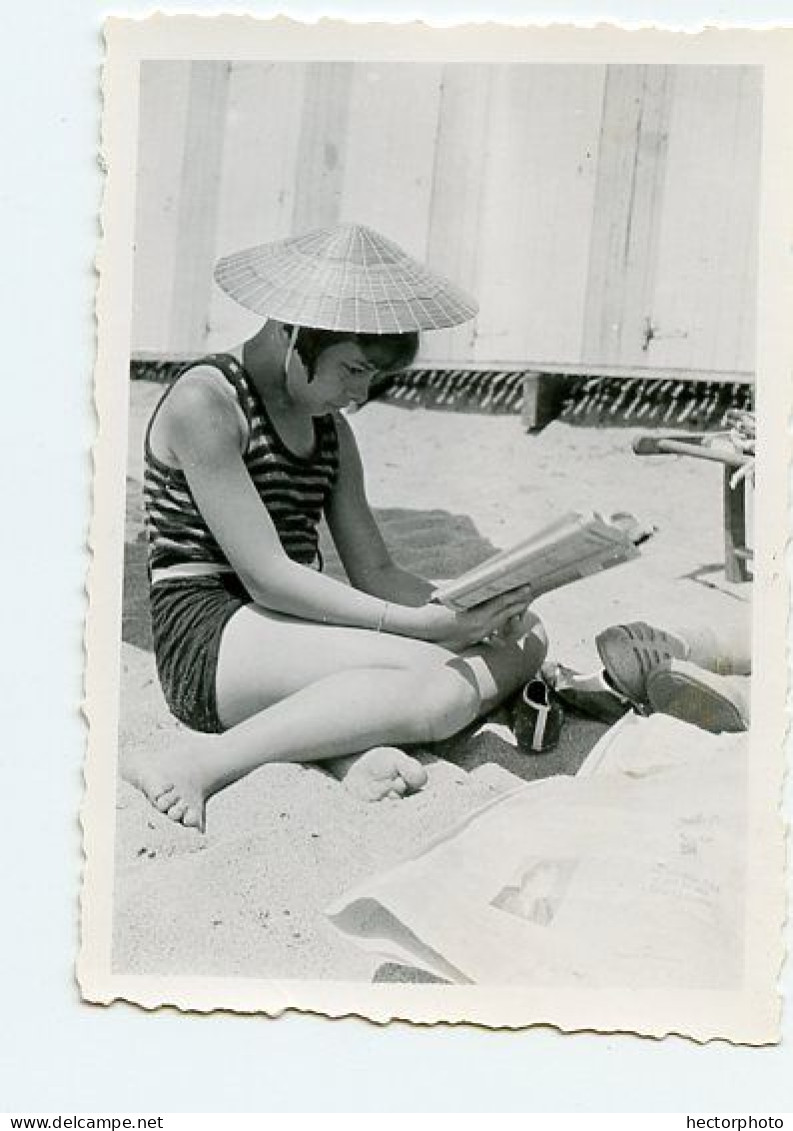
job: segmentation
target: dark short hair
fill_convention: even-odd
[[[300,327],[296,339],[295,348],[308,373],[309,379],[313,379],[316,363],[322,353],[332,346],[350,341],[359,345],[364,356],[382,372],[387,373],[403,369],[410,365],[416,357],[419,345],[419,335],[415,332],[380,334],[343,332]],[[290,334],[294,328],[287,324],[285,328]]]

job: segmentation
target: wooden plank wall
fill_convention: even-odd
[[[644,321],[652,303],[665,184],[671,68],[660,66],[610,67],[604,86],[595,192],[588,256],[589,266],[583,325],[582,359],[593,364],[620,364],[641,363],[641,353],[646,335]]]
[[[224,146],[221,156],[221,188],[213,248],[202,267],[203,276],[209,280],[216,258],[228,251],[282,237],[292,233],[294,217],[306,206],[297,174],[301,150],[308,142],[302,130],[302,108],[307,87],[311,88],[311,97],[316,97],[315,79],[304,66],[282,66],[235,62],[230,71]],[[200,350],[225,346],[254,330],[260,321],[245,312],[212,283],[208,323],[201,338],[198,327],[194,338]]]
[[[183,151],[190,85],[190,63],[157,62],[144,63],[140,90],[135,243],[132,326],[132,349],[173,350],[177,348],[171,325],[171,304],[177,277],[177,255],[176,251],[183,167]]]
[[[478,296],[481,315],[469,326],[426,336],[422,355],[427,364],[541,366],[573,372],[699,370],[732,376],[752,373],[761,87],[758,68],[570,65],[151,63],[142,68],[133,343],[135,350],[169,354],[221,347],[254,330],[259,320],[228,300],[210,280],[213,261],[228,251],[346,218],[371,224]]]
[[[534,362],[578,359],[581,347],[581,328],[588,253],[588,233],[593,207],[594,175],[601,115],[604,67],[508,66],[494,72],[488,125],[483,198],[477,227],[456,231],[457,240],[476,239],[479,246],[478,273],[471,287],[482,303],[474,344],[474,359],[481,362],[522,359]]]
[[[754,370],[755,286],[757,259],[761,78],[758,68],[682,67],[674,75],[675,96],[672,100],[665,193],[652,312],[656,333],[648,352],[651,364],[675,366],[699,365],[717,370]]]

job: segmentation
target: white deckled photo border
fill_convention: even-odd
[[[793,145],[789,129],[793,31],[710,31],[697,34],[573,27],[521,28],[494,25],[437,29],[414,25],[355,25],[327,20],[313,26],[243,17],[153,16],[142,20],[110,19],[106,26],[107,56],[103,76],[102,148],[107,171],[98,262],[96,402],[100,425],[96,445],[87,642],[86,712],[90,723],[82,816],[85,855],[78,978],[84,1000],[104,1004],[123,999],[152,1009],[166,1004],[201,1012],[219,1009],[275,1015],[292,1008],[337,1017],[357,1014],[375,1021],[464,1022],[505,1029],[544,1024],[568,1031],[631,1032],[658,1037],[674,1032],[701,1041],[721,1038],[735,1043],[764,1044],[779,1040],[781,1003],[776,985],[784,955],[785,845],[780,807],[786,734],[788,591],[785,562],[789,515],[788,488],[793,348],[788,328],[793,299],[791,260]],[[143,59],[478,61],[485,62],[622,62],[756,64],[764,69],[756,408],[761,438],[756,469],[752,743],[747,850],[746,978],[741,991],[668,992],[419,984],[407,985],[130,975],[114,972],[111,960],[116,759],[119,716],[121,592],[135,193],[135,146],[139,65]]]

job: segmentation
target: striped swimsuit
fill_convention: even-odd
[[[151,450],[150,433],[157,408],[145,436],[144,496],[154,648],[160,682],[173,714],[192,729],[215,732],[223,729],[217,714],[215,691],[216,666],[222,632],[232,615],[251,599],[197,508],[184,473],[159,461]],[[233,388],[248,425],[248,442],[242,456],[250,477],[275,526],[286,555],[307,567],[319,563],[319,525],[338,473],[338,438],[332,415],[315,418],[315,447],[311,457],[298,457],[282,442],[252,381],[243,366],[233,356],[220,353],[197,362],[220,370]]]

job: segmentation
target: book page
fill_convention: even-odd
[[[509,550],[497,556],[459,578],[440,586],[435,592],[436,598],[457,608],[469,608],[487,599],[524,585],[530,585],[537,595],[553,590],[592,573],[622,563],[636,556],[637,552],[621,529],[609,526],[594,516],[587,519],[580,515],[569,515]]]

